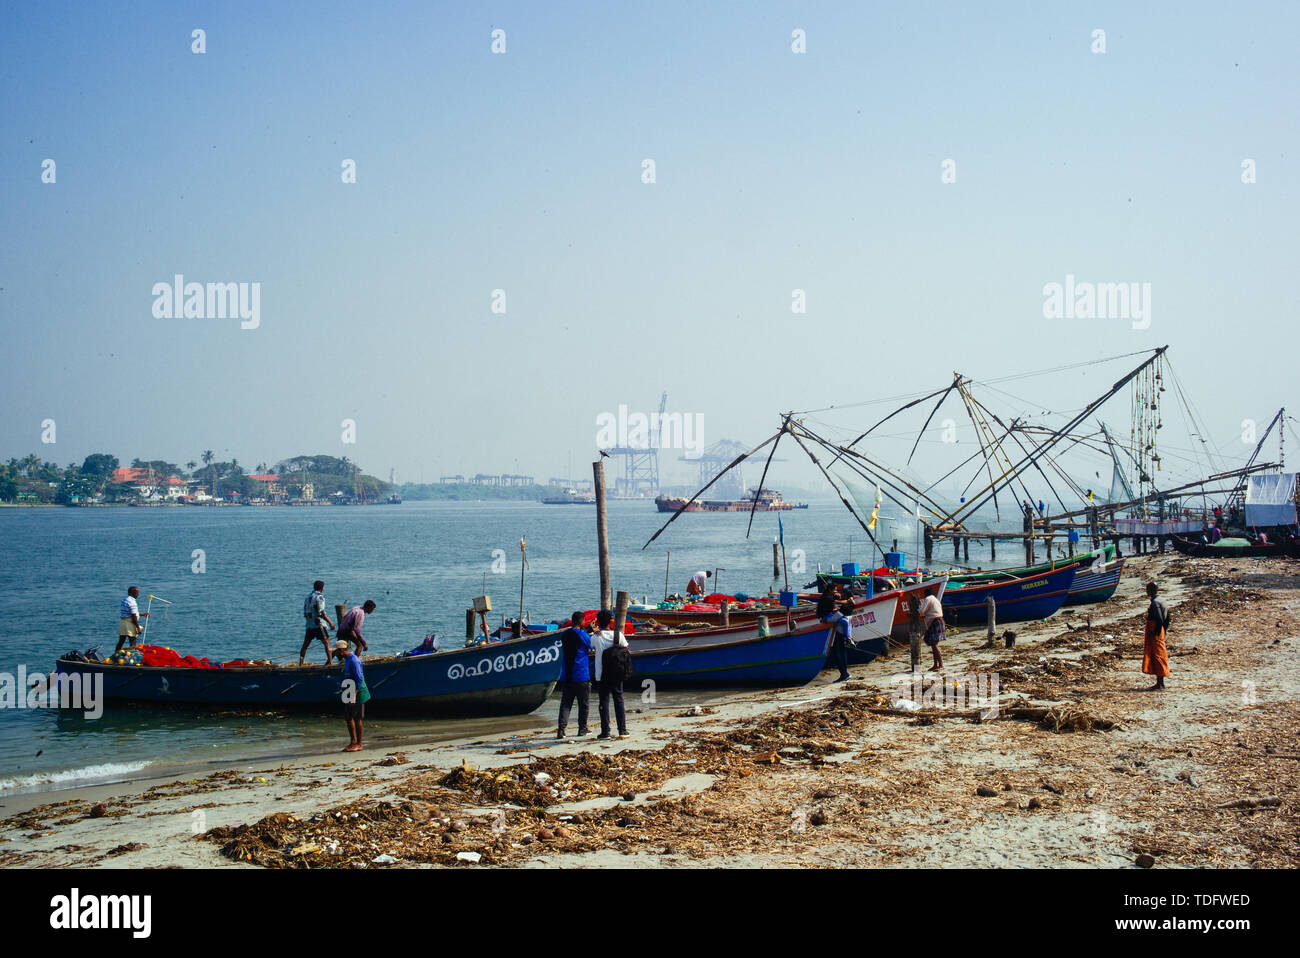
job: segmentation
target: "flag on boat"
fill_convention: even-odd
[[[780,544],[783,550],[784,546],[784,542],[783,525],[782,520],[780,515],[778,513],[778,523],[780,540]]]
[[[877,525],[879,509],[882,503],[883,496],[879,484],[876,485],[875,497],[873,506],[868,523],[868,530],[873,531]]]

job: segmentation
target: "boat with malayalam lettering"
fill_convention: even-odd
[[[495,716],[525,714],[543,705],[560,678],[560,640],[555,632],[421,655],[363,658],[365,681],[371,695],[366,711],[376,715],[402,713],[436,717]],[[58,674],[103,679],[103,699],[110,704],[131,704],[206,709],[249,708],[277,710],[333,711],[342,703],[344,675],[341,666],[254,665],[214,668],[126,665],[79,661],[64,657],[57,664]]]

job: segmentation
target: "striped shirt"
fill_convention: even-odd
[[[126,619],[134,616],[138,616],[138,605],[136,599],[129,594],[122,599],[120,609],[120,618]]]

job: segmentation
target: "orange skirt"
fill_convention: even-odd
[[[1170,674],[1164,629],[1149,629],[1144,641],[1143,673],[1159,677],[1168,677]]]

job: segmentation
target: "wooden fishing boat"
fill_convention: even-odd
[[[1114,595],[1122,575],[1124,563],[1124,558],[1105,560],[1096,560],[1090,565],[1079,564],[1064,605],[1071,606],[1101,602],[1108,600]]]
[[[490,644],[423,655],[362,659],[366,682],[372,696],[366,710],[377,714],[402,713],[449,717],[527,714],[543,704],[559,680],[561,651],[558,633],[553,632]],[[85,676],[102,675],[104,701],[201,709],[224,708],[290,709],[324,711],[338,711],[342,701],[343,672],[341,666],[255,666],[212,669],[118,665],[59,659],[58,673]]]
[[[1264,545],[1254,544],[1245,539],[1225,538],[1214,544],[1204,544],[1195,542],[1172,534],[1171,541],[1177,551],[1190,557],[1219,558],[1286,557],[1300,557],[1300,543],[1289,541]]]
[[[1020,578],[969,583],[950,581],[941,600],[947,620],[953,624],[978,624],[987,621],[986,597],[992,596],[995,600],[997,622],[1031,621],[1049,617],[1063,606],[1078,569],[1072,565],[1066,567]]]
[[[1065,559],[1028,566],[989,570],[951,573],[948,578],[954,583],[974,584],[1010,581],[1072,566],[1078,570],[1064,605],[1076,605],[1103,601],[1111,597],[1117,588],[1124,560],[1115,558],[1116,546],[1111,542],[1100,548]],[[855,576],[819,572],[818,580],[845,583],[858,582],[880,574],[880,569]]]
[[[688,624],[702,624],[706,627],[720,627],[722,622],[721,606],[702,603],[693,603],[694,609],[678,608],[663,609],[643,607],[632,607],[627,614],[638,626],[642,623],[655,623],[668,626],[680,626]],[[784,621],[785,609],[779,605],[775,596],[764,596],[759,603],[743,608],[732,605],[729,609],[729,624],[754,623],[760,616],[779,617]],[[815,611],[815,606],[802,600],[794,609],[796,616],[805,616]]]
[[[1070,566],[1091,565],[1099,559],[1109,561],[1115,558],[1116,548],[1115,543],[1108,543],[1098,549],[1082,552],[1065,559],[1058,559],[1029,566],[1013,567],[998,569],[953,573],[951,578],[957,581],[972,582],[1011,578],[1020,578]]]
[[[951,577],[954,582],[971,583],[982,583],[1022,578],[1072,566],[1077,570],[1064,604],[1070,606],[1100,602],[1109,599],[1116,591],[1122,572],[1124,559],[1115,559],[1116,546],[1112,543],[1067,559],[1028,567],[955,574]],[[999,608],[998,619],[1003,618]]]
[[[898,616],[898,605],[906,602],[906,596],[924,587],[919,583],[869,596],[855,596],[854,637],[868,643],[877,638],[881,641],[874,654],[880,654]],[[757,619],[722,627],[634,633],[628,636],[629,646],[634,650],[669,648],[686,644],[699,646],[759,637],[759,623]],[[814,624],[817,620],[815,606],[803,602],[790,617],[796,629]],[[787,632],[785,610],[778,607],[768,614],[768,633]]]
[[[647,680],[660,687],[798,686],[808,683],[823,669],[831,641],[831,624],[815,623],[803,628],[767,636],[700,645],[685,642],[673,647],[633,651],[634,674],[628,683],[638,689]]]

